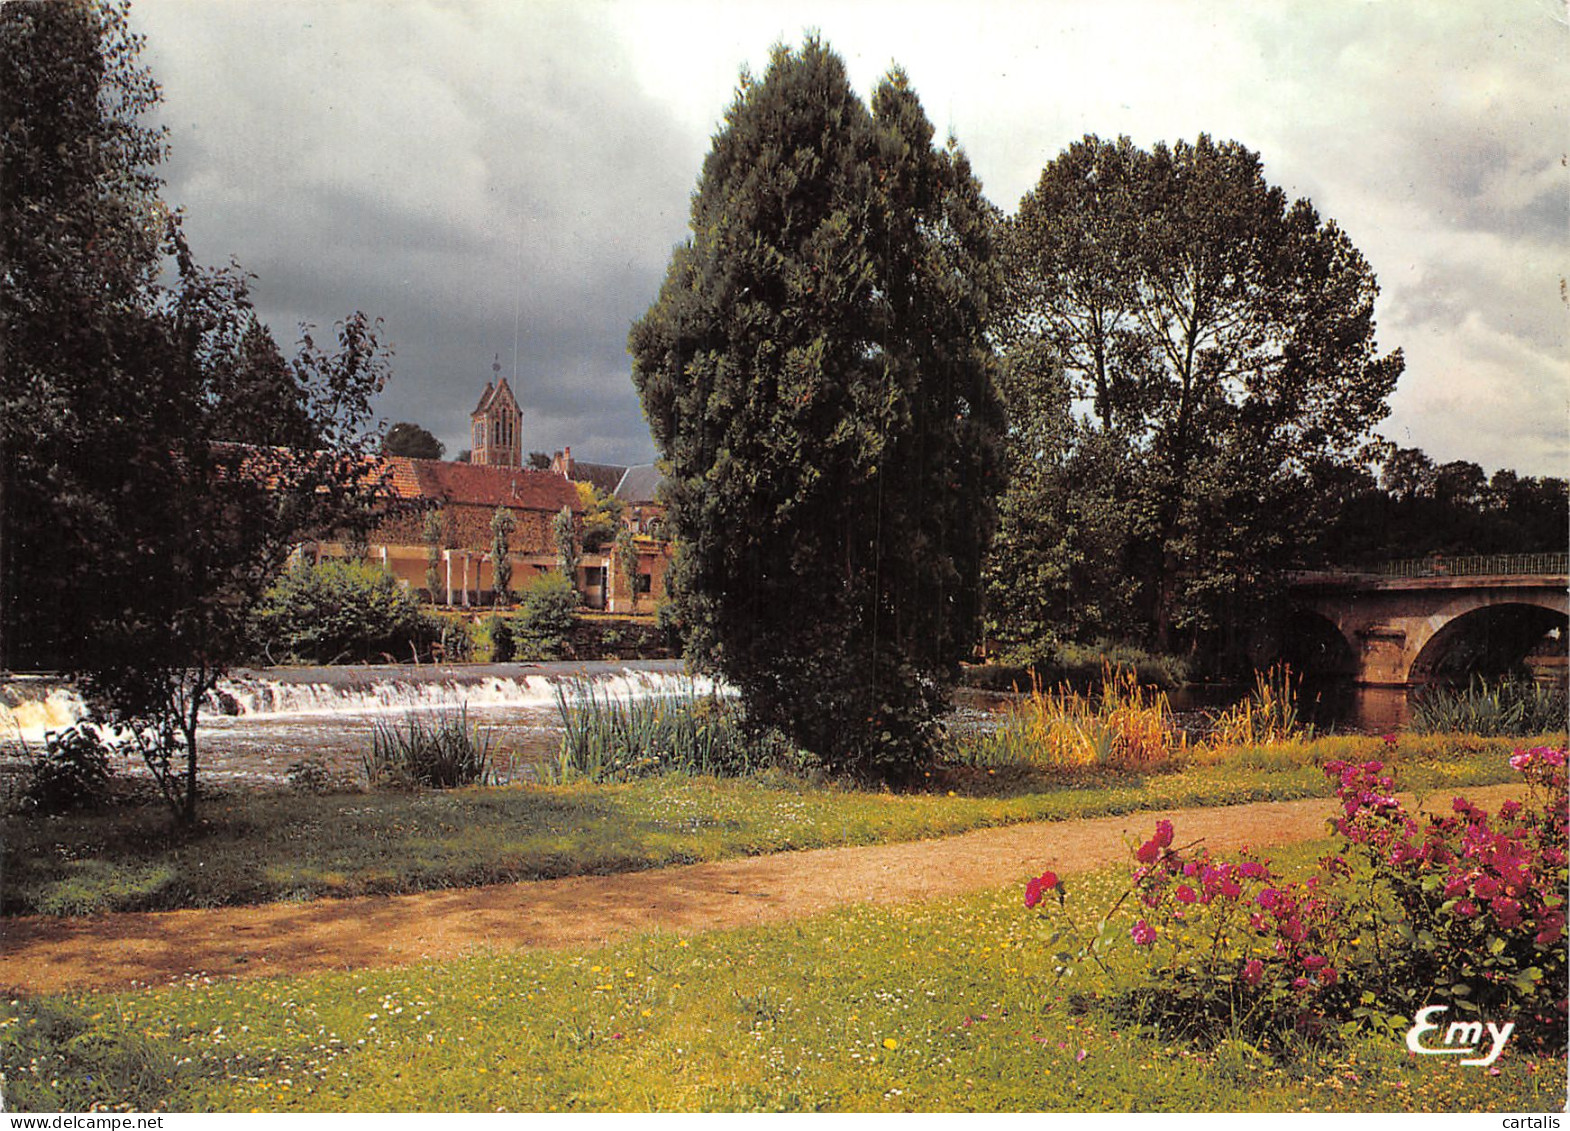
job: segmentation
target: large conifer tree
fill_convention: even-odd
[[[895,71],[879,85],[870,111],[850,87],[842,61],[817,40],[796,51],[778,47],[761,82],[745,78],[706,161],[692,207],[691,238],[675,252],[660,297],[630,335],[635,380],[668,469],[668,501],[679,547],[674,588],[694,659],[738,685],[756,722],[779,727],[833,768],[890,777],[909,772],[926,752],[952,667],[975,637],[978,568],[992,530],[999,407],[984,328],[992,282],[992,215],[961,152],[933,148],[933,131],[903,73]]]

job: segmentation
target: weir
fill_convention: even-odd
[[[392,665],[293,669],[241,670],[222,680],[205,704],[204,719],[225,732],[247,725],[315,720],[325,728],[350,717],[458,710],[545,713],[553,709],[559,689],[571,700],[588,688],[595,694],[621,699],[672,694],[685,689],[707,694],[715,686],[709,681],[685,676],[679,661],[612,662],[405,667]],[[67,683],[55,677],[17,677],[0,684],[0,742],[41,742],[46,732],[62,730],[87,715],[83,697]]]

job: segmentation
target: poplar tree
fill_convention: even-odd
[[[500,605],[510,604],[512,599],[510,588],[512,576],[512,566],[509,540],[516,524],[511,511],[506,506],[498,506],[491,519],[493,574],[493,603]]]
[[[908,775],[929,753],[954,667],[976,639],[979,568],[993,525],[1001,412],[984,331],[993,279],[992,211],[958,146],[934,147],[933,131],[906,76],[896,69],[877,87],[870,110],[851,88],[841,59],[815,38],[798,51],[778,46],[761,81],[745,76],[705,162],[692,205],[690,238],[674,252],[660,296],[630,335],[634,378],[666,465],[669,515],[678,543],[674,585],[693,660],[739,687],[755,725],[778,727],[834,770],[890,778]]]

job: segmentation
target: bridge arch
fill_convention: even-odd
[[[1570,572],[1564,555],[1529,556],[1518,572],[1503,572],[1513,561],[1476,559],[1483,568],[1409,574],[1320,572],[1295,575],[1289,590],[1294,609],[1283,644],[1285,652],[1297,652],[1302,669],[1348,672],[1360,684],[1395,686],[1511,670],[1537,647],[1543,658],[1561,666],[1565,663],[1564,645],[1570,638]],[[1353,662],[1326,633],[1325,621],[1334,625]],[[1550,644],[1543,641],[1557,628],[1558,634]]]
[[[1288,611],[1281,640],[1279,660],[1290,666],[1293,671],[1307,675],[1333,677],[1355,677],[1359,669],[1358,657],[1353,645],[1335,619],[1316,609],[1298,606]]]
[[[1520,668],[1528,655],[1557,629],[1561,640],[1565,639],[1570,619],[1564,611],[1536,603],[1514,602],[1484,605],[1448,619],[1419,644],[1412,659],[1408,679],[1415,683],[1456,680],[1476,675],[1495,677]]]

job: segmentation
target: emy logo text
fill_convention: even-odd
[[[1412,1052],[1423,1055],[1461,1055],[1474,1054],[1472,1058],[1459,1061],[1461,1065],[1485,1067],[1492,1065],[1502,1052],[1515,1028],[1514,1021],[1496,1027],[1495,1022],[1479,1020],[1451,1022],[1445,1030],[1442,1041],[1437,1045],[1425,1043],[1424,1038],[1426,1034],[1439,1032],[1444,1027],[1442,1022],[1429,1020],[1435,1015],[1445,1013],[1449,1007],[1444,1005],[1431,1005],[1417,1012],[1414,1025],[1406,1033],[1406,1045]],[[1485,1043],[1485,1029],[1489,1047],[1486,1055],[1478,1056]]]

